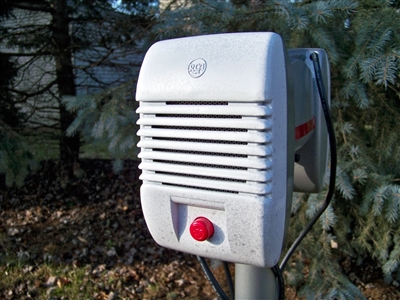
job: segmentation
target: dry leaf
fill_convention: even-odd
[[[57,285],[60,289],[61,288],[65,286],[70,284],[71,282],[68,278],[64,277],[60,277],[57,281]]]

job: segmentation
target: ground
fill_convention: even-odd
[[[169,299],[217,299],[216,295],[204,275],[195,257],[160,247],[153,240],[148,232],[142,215],[138,191],[139,185],[137,163],[133,161],[127,161],[122,172],[115,174],[112,170],[111,162],[107,160],[83,160],[74,165],[74,180],[68,180],[67,173],[56,161],[43,162],[41,170],[35,174],[28,177],[24,186],[8,188],[3,185],[0,189],[0,299]],[[355,267],[350,261],[343,264],[343,268],[368,299],[400,299],[400,293],[395,286],[384,284],[377,274],[372,261],[369,264]],[[226,291],[228,291],[222,266],[218,262],[212,261],[213,270]],[[294,288],[286,287],[286,299],[299,299]]]

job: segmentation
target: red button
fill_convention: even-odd
[[[190,233],[193,238],[198,241],[204,241],[212,237],[214,233],[214,228],[212,223],[207,218],[201,217],[197,217],[190,226]]]

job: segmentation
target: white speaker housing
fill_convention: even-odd
[[[295,130],[294,105],[290,75],[290,65],[281,37],[274,33],[233,33],[183,38],[158,42],[148,50],[139,75],[136,98],[140,105],[138,109],[140,130],[138,131],[142,174],[141,201],[146,223],[155,241],[162,246],[206,257],[264,267],[272,267],[278,262],[283,245],[291,205],[293,182]],[[214,232],[203,241],[196,240],[191,229],[195,220],[201,216],[210,221]]]

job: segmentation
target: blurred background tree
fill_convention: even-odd
[[[144,33],[148,22],[145,15],[144,3],[99,0],[95,1],[61,0],[10,1],[1,0],[0,38],[0,51],[2,66],[1,89],[2,105],[1,119],[7,122],[14,132],[24,137],[31,146],[33,154],[37,154],[36,148],[43,148],[45,152],[40,159],[59,158],[72,175],[72,163],[78,161],[83,140],[78,132],[72,135],[66,135],[66,131],[76,116],[74,112],[67,111],[62,102],[64,98],[94,93],[123,84],[134,79],[137,73],[143,54],[139,47],[142,43]],[[122,12],[120,8],[122,4],[130,13]],[[22,167],[21,175],[27,171]]]
[[[7,88],[14,83],[17,73],[17,69],[14,61],[7,55],[0,53],[0,186],[4,184],[10,185],[14,183],[21,185],[30,168],[35,167],[35,162],[23,138],[17,133],[20,123],[20,117],[12,95]],[[0,21],[9,16],[11,8],[2,4],[0,12]]]

